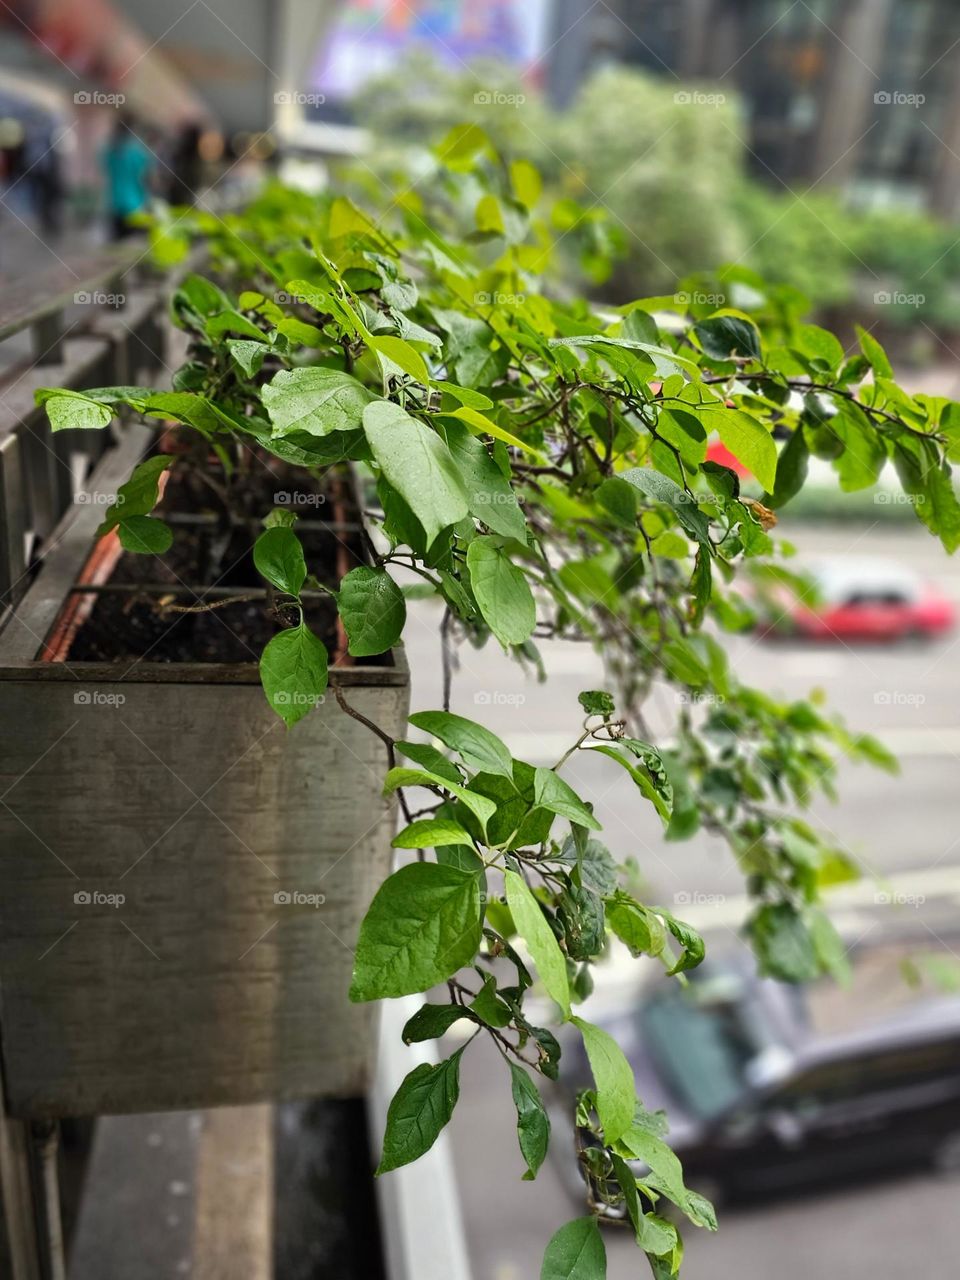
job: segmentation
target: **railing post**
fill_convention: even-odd
[[[0,1264],[12,1280],[44,1280],[41,1266],[39,1213],[31,1171],[30,1143],[27,1123],[0,1112],[0,1203],[3,1211],[0,1223]]]
[[[59,364],[63,359],[63,341],[64,321],[63,312],[58,310],[42,316],[31,325],[34,344],[34,362],[37,366]]]

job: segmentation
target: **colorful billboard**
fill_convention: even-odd
[[[315,69],[313,86],[331,100],[350,98],[367,78],[389,70],[408,49],[426,48],[439,61],[454,69],[487,57],[510,63],[535,79],[538,59],[547,47],[549,0],[347,0],[340,10]]]

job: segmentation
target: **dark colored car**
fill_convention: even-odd
[[[808,1022],[804,990],[750,976],[746,964],[723,971],[697,971],[687,988],[665,982],[628,1015],[602,1021],[625,1051],[636,1073],[638,1094],[648,1110],[666,1109],[671,1127],[667,1139],[683,1163],[688,1185],[715,1200],[744,1197],[929,1164],[950,1171],[960,1170],[960,999],[939,997],[914,1003],[854,1032],[817,1035]],[[570,1056],[566,1084],[577,1089],[591,1083],[586,1060]],[[574,1161],[568,1158],[567,1180],[573,1189],[577,1176]]]

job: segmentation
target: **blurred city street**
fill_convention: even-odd
[[[945,955],[960,963],[960,941],[952,931],[960,902],[960,833],[955,796],[960,744],[956,713],[960,692],[959,638],[894,646],[769,642],[748,635],[735,640],[730,650],[734,669],[760,689],[800,697],[817,686],[853,730],[871,731],[898,753],[903,771],[896,783],[873,767],[842,766],[839,805],[818,800],[813,813],[863,869],[863,880],[836,892],[833,914],[847,941],[875,947],[896,936],[921,954]],[[738,1276],[743,1280],[805,1280],[813,1274],[891,1280],[918,1273],[944,1280],[955,1273],[960,1227],[955,1208],[960,1182],[922,1173],[761,1204],[720,1209],[721,1230],[715,1237],[687,1226],[684,1275],[693,1280]],[[550,1159],[533,1184],[521,1183],[513,1114],[504,1105],[510,1085],[499,1055],[484,1043],[464,1059],[462,1104],[451,1124],[474,1280],[526,1280],[538,1271],[543,1239],[578,1210]],[[567,776],[587,794],[597,794],[605,838],[617,857],[635,856],[650,886],[649,897],[702,928],[709,947],[727,945],[747,911],[741,874],[723,844],[699,837],[684,844],[663,844],[655,817],[633,830],[625,815],[637,813],[629,782],[581,754],[567,766]],[[517,754],[538,763],[553,763],[569,745],[563,735],[579,690],[606,686],[601,663],[587,646],[546,644],[543,651],[549,684],[528,680],[491,646],[479,654],[460,648],[461,670],[454,676],[452,710],[473,717],[477,708]],[[843,554],[905,563],[960,605],[960,564],[945,557],[935,540],[913,526],[785,525],[780,531],[805,558]],[[439,611],[420,605],[408,637],[415,708],[436,705],[439,693]],[[613,1229],[606,1234],[611,1280],[639,1275],[642,1268],[627,1232]],[[841,1003],[851,1026],[870,1015],[870,1008]],[[660,692],[662,710],[676,711],[669,693]],[[536,756],[537,743],[548,745],[551,758]]]

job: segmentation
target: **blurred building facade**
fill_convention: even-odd
[[[603,61],[625,62],[671,80],[700,80],[728,87],[739,95],[748,115],[748,140],[754,172],[776,184],[840,186],[865,203],[902,203],[950,216],[960,215],[960,5],[954,0],[674,0],[608,0],[584,15],[581,0],[557,0],[550,85],[555,100],[568,101],[587,72]]]

